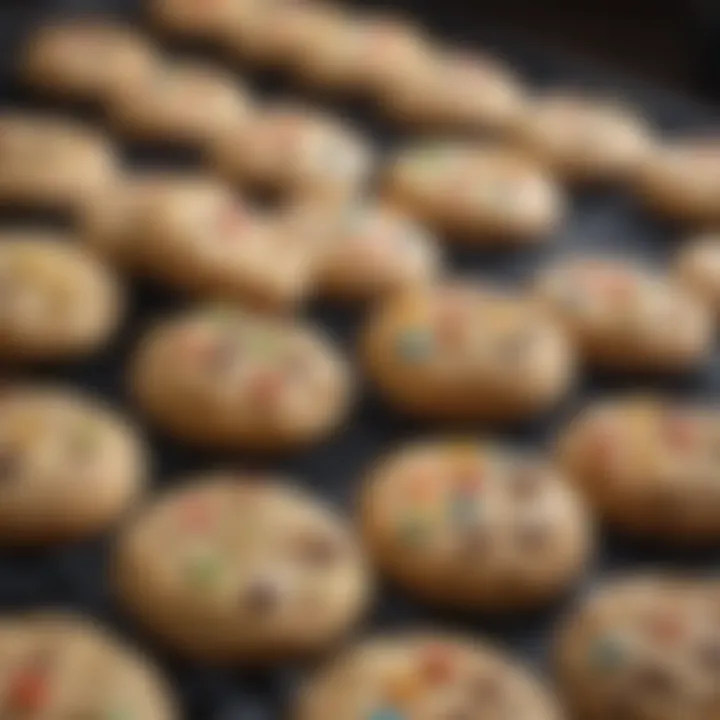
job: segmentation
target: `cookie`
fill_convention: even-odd
[[[75,211],[81,208],[112,182],[117,170],[117,162],[113,148],[103,136],[89,127],[72,120],[13,112],[0,113],[0,206],[16,205]]]
[[[216,42],[225,38],[229,27],[237,22],[238,16],[250,6],[256,4],[256,0],[150,0],[146,3],[151,22],[161,30],[170,34],[191,39]]]
[[[691,369],[708,358],[713,346],[713,324],[709,309],[679,284],[657,272],[607,256],[603,257],[575,257],[561,261],[541,272],[536,287],[537,298],[557,316],[577,344],[580,354],[590,365],[606,369],[655,372],[677,372]]]
[[[361,336],[361,353],[366,372],[382,396],[396,408],[410,414],[427,418],[454,420],[513,421],[525,419],[554,407],[569,391],[573,383],[574,354],[561,327],[536,304],[523,296],[468,282],[446,282],[438,287],[414,289],[390,298],[373,313]]]
[[[31,545],[78,539],[96,534],[113,524],[138,498],[144,486],[147,473],[145,448],[130,425],[109,409],[81,394],[57,386],[9,386],[0,393],[0,542],[3,546]]]
[[[572,183],[629,181],[634,177],[652,149],[651,129],[640,115],[625,105],[608,99],[588,97],[577,93],[557,91],[540,97],[531,104],[525,121],[518,126],[519,136],[527,149],[556,173]]]
[[[487,442],[437,440],[405,446],[379,461],[371,473],[363,494],[361,518],[367,545],[376,565],[410,592],[439,605],[467,610],[505,611],[541,605],[563,593],[577,580],[589,557],[592,543],[589,518],[576,493],[556,469],[539,457],[513,452],[510,448]]]
[[[108,718],[131,718],[135,720],[174,720],[180,717],[179,710],[168,685],[157,669],[137,650],[127,645],[94,622],[68,613],[51,610],[3,616],[0,621],[0,713],[3,718]]]
[[[135,140],[204,147],[226,132],[244,123],[251,112],[251,101],[248,93],[230,72],[211,64],[197,61],[167,62],[157,64],[153,73],[149,74],[140,82],[129,82],[117,87],[109,99],[108,112],[112,123],[126,136]]]
[[[720,415],[712,409],[662,397],[631,394],[591,405],[577,417],[561,435],[558,444],[559,462],[598,512],[608,523],[625,532],[672,544],[715,542],[720,540],[720,486],[717,475],[717,449],[720,445]]]
[[[373,152],[366,140],[352,128],[329,115],[292,105],[276,105],[259,112],[244,125],[238,125],[217,137],[210,150],[210,162],[221,174],[237,183],[276,192],[285,196],[345,199],[357,193],[367,182],[373,167]]]
[[[274,450],[316,442],[330,434],[345,420],[353,393],[347,365],[323,334],[309,325],[287,319],[273,319],[234,308],[208,307],[192,310],[160,323],[144,338],[134,359],[131,376],[134,393],[141,407],[164,429],[181,439],[203,445],[251,450]]]
[[[29,361],[70,359],[92,353],[106,344],[120,323],[123,305],[121,289],[115,277],[98,261],[75,246],[65,236],[39,231],[0,232],[0,359],[12,361]]]
[[[441,271],[442,260],[437,238],[428,230],[408,216],[394,209],[366,200],[359,200],[339,208],[310,205],[291,209],[286,218],[287,232],[295,237],[307,237],[310,244],[314,239],[318,250],[315,277],[316,291],[320,296],[340,301],[365,301],[378,299],[411,286],[426,284],[433,280]]]
[[[378,96],[378,102],[383,113],[401,124],[434,131],[460,131],[478,134],[490,132],[503,134],[514,130],[524,120],[526,100],[521,83],[514,73],[499,60],[479,53],[462,50],[437,49],[415,57],[404,64],[404,72],[394,74],[393,81],[385,84]]]
[[[157,173],[128,178],[125,187],[109,195],[103,204],[95,203],[94,210],[87,218],[85,233],[88,242],[137,273],[193,294],[241,301],[269,309],[285,309],[301,303],[310,291],[319,252],[313,239],[289,233],[281,219],[264,214],[237,197],[223,183],[202,175]]]
[[[151,72],[157,60],[153,49],[144,39],[130,28],[100,20],[87,19],[63,22],[44,26],[33,35],[26,49],[22,70],[24,79],[32,86],[53,94],[80,100],[104,101],[118,85],[133,84],[142,81],[145,76]]]
[[[558,676],[564,697],[575,717],[591,720],[604,720],[610,717],[650,720],[714,720],[720,710],[720,701],[717,690],[720,683],[720,625],[718,621],[717,606],[713,607],[700,582],[660,575],[642,575],[612,582],[593,593],[563,626],[556,648]]]
[[[385,196],[388,201],[439,230],[450,234],[452,238],[479,245],[536,242],[554,231],[563,218],[565,201],[559,186],[535,163],[512,150],[494,145],[456,141],[452,142],[428,141],[401,150],[387,168],[384,176]]]
[[[706,227],[720,224],[720,138],[714,136],[674,139],[656,148],[643,165],[638,175],[636,189],[639,196],[652,211],[670,219]]]
[[[692,238],[681,249],[677,257],[675,267],[675,277],[683,287],[699,296],[712,310],[716,315],[720,315],[720,233],[708,232]]]
[[[564,718],[554,698],[523,666],[491,646],[462,638],[426,633],[408,633],[369,640],[347,651],[309,682],[300,695],[293,720],[310,720],[365,718],[372,720],[384,720],[406,718],[456,718],[466,720],[560,720]]]
[[[191,658],[247,664],[265,663],[320,651],[338,641],[358,621],[370,598],[370,583],[366,564],[355,539],[340,518],[302,492],[268,476],[252,477],[225,472],[206,475],[166,495],[139,515],[120,538],[115,556],[114,584],[122,604],[146,627],[179,653]]]

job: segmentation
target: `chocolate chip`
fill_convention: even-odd
[[[655,666],[649,666],[639,669],[635,675],[633,685],[640,693],[653,697],[674,695],[677,689],[677,680],[667,669]]]
[[[242,599],[243,606],[255,614],[260,615],[266,615],[271,613],[275,610],[279,603],[280,595],[277,585],[272,581],[268,579],[262,579],[254,582],[244,593]]]
[[[322,569],[335,565],[342,555],[342,548],[340,542],[335,538],[329,535],[315,534],[308,534],[296,540],[296,546],[300,559],[306,564],[312,567]]]

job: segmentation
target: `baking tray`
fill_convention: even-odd
[[[93,541],[23,553],[0,552],[0,611],[53,606],[70,609],[96,617],[146,648],[171,678],[189,720],[273,720],[282,718],[305,667],[287,665],[260,673],[206,667],[167,656],[148,638],[142,636],[114,603],[106,576],[110,537]],[[519,70],[533,88],[566,85],[596,89],[633,101],[662,130],[669,133],[718,128],[718,110],[534,45],[532,41],[489,27],[475,19],[461,0],[425,1],[399,0],[388,6],[411,12],[431,26],[438,37],[495,52]],[[263,465],[253,458],[195,452],[146,428],[154,450],[155,487],[167,486],[178,475],[231,463],[238,467],[262,467],[291,473],[301,484],[350,512],[365,468],[379,454],[402,440],[431,433],[434,428],[399,417],[366,391],[345,431],[321,446]],[[652,219],[621,190],[576,193],[567,222],[548,246],[507,252],[449,249],[450,262],[461,274],[519,283],[559,252],[600,250],[618,252],[661,266],[672,257],[682,231]],[[573,600],[571,596],[540,612],[509,617],[469,617],[431,610],[395,588],[386,587],[366,624],[365,630],[425,626],[458,630],[493,639],[544,673],[550,636],[558,617]],[[84,362],[23,372],[22,378],[54,378],[96,393],[133,415],[135,411],[125,391],[125,363],[140,330],[156,316],[187,301],[148,283],[130,282],[131,302],[127,321],[118,339],[105,352]],[[106,13],[143,22],[140,1],[5,0],[0,6],[0,106],[52,108],[47,102],[25,92],[14,79],[17,51],[29,30],[40,22],[79,13]],[[495,435],[527,447],[547,447],[559,425],[592,397],[630,386],[657,387],[684,397],[720,398],[720,352],[697,373],[669,381],[590,375],[566,405],[542,420]],[[658,566],[715,572],[720,568],[720,550],[686,553],[639,544],[605,534],[598,560],[574,596],[610,573]],[[363,311],[318,304],[307,313],[324,325],[351,354]],[[403,137],[377,121],[364,108],[350,108],[321,97],[322,106],[358,120],[380,145],[390,146]],[[126,158],[131,166],[161,165],[171,167],[192,165],[194,157],[154,148],[126,148]],[[263,91],[301,95],[299,90],[249,71],[245,74]],[[62,217],[3,214],[0,226],[63,222]],[[92,108],[63,108],[96,120]],[[205,52],[202,48],[167,47],[170,51]],[[475,425],[463,431],[479,435],[485,430]]]

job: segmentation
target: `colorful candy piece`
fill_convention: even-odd
[[[7,705],[12,711],[24,713],[38,713],[46,706],[49,700],[50,690],[47,673],[44,663],[33,663],[20,669],[11,679],[7,693]]]
[[[433,339],[432,335],[428,330],[420,328],[410,328],[405,330],[398,336],[397,343],[397,351],[401,358],[409,362],[421,362],[427,359],[432,352],[433,348]]]
[[[429,683],[433,685],[442,685],[448,683],[453,679],[456,668],[456,654],[453,648],[444,644],[436,643],[426,647],[422,653],[419,660],[419,670],[422,677]]]
[[[206,589],[215,585],[220,575],[222,567],[220,560],[215,554],[209,551],[193,553],[188,559],[186,569],[188,582],[194,587],[201,589]]]

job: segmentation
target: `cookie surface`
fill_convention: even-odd
[[[107,140],[101,134],[78,122],[50,116],[8,112],[0,114],[0,205],[37,206],[73,210],[79,209],[113,181],[117,169],[115,153]]]
[[[335,720],[384,720],[389,719],[424,720],[428,718],[461,718],[469,720],[559,720],[564,717],[553,698],[525,669],[494,648],[460,638],[418,633],[379,638],[367,641],[346,652],[308,684],[299,701],[293,720],[323,720],[331,717]]]
[[[562,329],[537,304],[524,297],[469,282],[456,282],[425,289],[414,289],[390,299],[381,305],[368,322],[362,337],[361,352],[366,372],[384,397],[395,407],[408,413],[424,417],[462,420],[511,421],[524,419],[551,408],[570,390],[574,377],[574,354]]]
[[[717,447],[720,440],[720,415],[711,409],[652,396],[628,395],[591,405],[574,420],[560,438],[558,451],[561,465],[589,500],[590,504],[612,525],[623,531],[656,539],[666,543],[714,542],[720,539],[720,489],[717,478]]]
[[[0,235],[0,358],[16,361],[51,360],[68,359],[89,354],[104,346],[119,325],[123,306],[121,289],[117,280],[101,263],[75,246],[63,235],[37,231],[8,231]]]
[[[385,195],[389,201],[432,226],[466,242],[480,245],[531,241],[535,242],[551,233],[562,220],[565,202],[560,189],[538,165],[513,151],[499,146],[459,142],[428,142],[408,147],[400,152],[390,164],[385,173]]]
[[[218,138],[211,149],[211,163],[225,176],[241,184],[246,184],[292,196],[307,196],[344,199],[359,191],[367,183],[373,164],[373,153],[368,144],[354,129],[327,115],[303,108],[287,105],[279,105],[260,111],[246,123],[228,131]]]
[[[254,664],[277,660],[300,654],[313,653],[336,642],[360,617],[369,599],[370,585],[366,567],[357,543],[339,517],[301,492],[271,478],[218,473],[198,478],[181,489],[173,491],[142,513],[120,538],[115,565],[115,586],[124,605],[148,628],[176,650],[190,657]]]
[[[129,717],[135,720],[176,720],[180,715],[168,686],[154,666],[138,651],[129,647],[93,622],[66,613],[47,611],[1,617],[0,623],[0,712],[4,718],[113,718]]]
[[[645,720],[711,720],[717,717],[720,706],[717,690],[720,680],[720,630],[716,605],[711,604],[702,583],[688,579],[642,575],[612,582],[595,592],[565,624],[558,641],[557,654],[558,675],[563,694],[575,716],[584,720],[604,720],[609,717],[638,718]]]
[[[353,394],[348,366],[323,334],[311,326],[285,319],[274,319],[231,308],[203,307],[161,322],[142,341],[132,365],[132,384],[135,396],[143,409],[162,427],[179,438],[205,445],[253,450],[270,450],[312,443],[329,435],[345,420]]]
[[[78,20],[42,27],[31,39],[26,49],[23,72],[24,78],[32,85],[52,93],[81,99],[102,100],[118,85],[137,82],[150,72],[156,60],[155,54],[148,43],[137,33],[130,28],[97,20]]]
[[[248,7],[259,3],[254,0],[213,0],[209,1],[191,0],[149,0],[147,6],[150,19],[160,29],[171,34],[196,39],[217,41],[225,38],[229,28],[235,24]]]
[[[652,150],[651,132],[644,120],[631,109],[615,102],[599,98],[595,99],[572,93],[553,92],[536,100],[529,109],[525,121],[519,125],[519,134],[529,151],[566,179],[579,182],[603,182],[628,180],[635,176],[644,160]]]
[[[362,523],[367,545],[378,566],[409,591],[442,605],[471,610],[506,610],[539,605],[559,595],[577,580],[589,556],[592,542],[589,519],[576,493],[558,471],[539,457],[524,456],[496,444],[467,441],[439,440],[408,445],[382,459],[370,475],[362,498]]]
[[[713,325],[710,310],[684,287],[658,272],[609,257],[576,257],[563,260],[541,272],[536,285],[537,296],[566,328],[576,343],[582,357],[591,365],[604,368],[636,371],[677,372],[691,369],[709,357],[713,343]]]
[[[720,315],[720,234],[709,232],[689,239],[679,252],[676,260],[675,277],[681,285],[689,291],[698,295],[712,310],[716,315]]]

